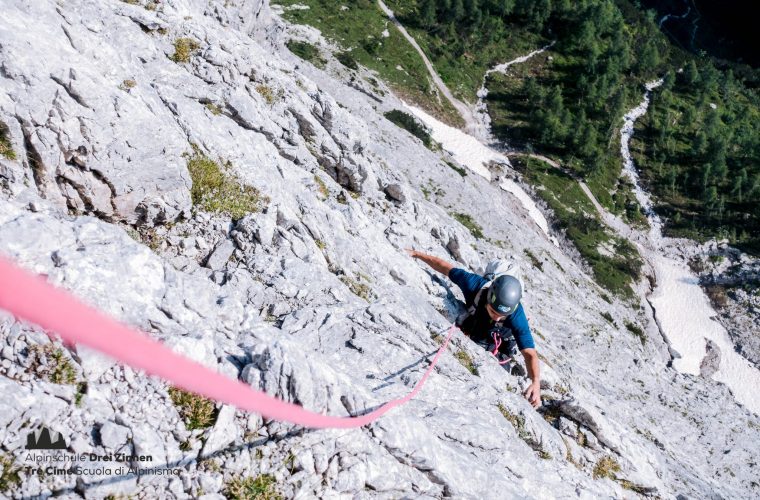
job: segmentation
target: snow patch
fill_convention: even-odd
[[[384,38],[388,38],[390,35],[389,31],[387,28],[382,31],[381,36]]]
[[[491,181],[491,174],[485,165],[494,162],[512,166],[506,156],[488,147],[474,137],[458,129],[445,124],[418,108],[404,103],[404,106],[430,129],[433,139],[441,144],[443,148],[449,152],[457,162],[465,166],[473,172]],[[512,180],[507,179],[501,182],[500,187],[514,195],[526,210],[531,218],[556,246],[556,240],[550,236],[548,222],[529,195]]]
[[[522,188],[517,185],[512,179],[506,179],[501,183],[500,187],[514,195],[528,212],[529,215],[539,227],[550,239],[558,247],[558,243],[554,237],[549,236],[549,229],[548,222],[535,203]]]
[[[652,227],[650,235],[655,240],[661,240],[661,223],[660,218],[653,212],[651,199],[648,193],[641,188],[639,176],[631,156],[629,145],[630,140],[633,134],[635,121],[646,113],[650,100],[651,91],[660,86],[663,82],[663,78],[655,81],[650,82],[645,85],[646,91],[643,99],[641,103],[626,114],[623,118],[624,122],[620,132],[621,138],[621,144],[620,149],[623,160],[623,171],[630,179],[634,186],[634,192],[638,202],[644,209],[647,216],[650,220]]]
[[[720,348],[720,366],[712,378],[726,384],[731,390],[736,400],[754,412],[760,414],[760,372],[740,355],[736,353],[725,329],[713,319],[716,314],[700,286],[697,278],[691,272],[685,263],[658,255],[654,260],[658,286],[649,300],[655,308],[657,318],[673,349],[682,356],[672,363],[678,371],[695,375],[700,375],[700,364],[706,353],[706,340],[711,340]]]

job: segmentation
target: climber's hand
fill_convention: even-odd
[[[524,392],[524,396],[535,409],[541,405],[540,388],[540,382],[532,382],[528,388]]]
[[[404,249],[407,254],[413,258],[415,258],[417,255],[417,251],[413,249],[409,248],[406,248]]]

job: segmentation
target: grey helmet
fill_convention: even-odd
[[[488,291],[487,299],[489,304],[497,311],[503,314],[508,315],[514,312],[518,306],[522,295],[522,287],[520,281],[512,275],[500,275],[491,284]]]

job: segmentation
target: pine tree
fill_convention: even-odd
[[[740,203],[743,201],[743,187],[747,184],[748,178],[746,169],[742,168],[739,173],[739,174],[734,177],[733,186],[731,192],[731,196]]]
[[[499,15],[503,17],[508,15],[512,13],[515,7],[515,0],[498,0],[493,2],[494,12]]]
[[[655,44],[651,41],[646,43],[642,51],[639,61],[639,69],[643,72],[650,72],[654,70],[659,63],[660,57],[658,50]]]
[[[580,155],[585,158],[589,158],[600,157],[597,145],[598,139],[598,134],[596,128],[590,123],[586,122],[582,132],[579,150]]]
[[[708,163],[703,166],[701,174],[701,185],[703,196],[706,195],[708,188],[713,182],[713,172],[711,164]]]
[[[719,200],[717,189],[715,186],[709,186],[705,192],[704,199],[705,206],[709,213],[714,213],[717,211]]]
[[[452,0],[450,15],[450,19],[457,24],[463,19],[465,14],[465,10],[463,0]]]
[[[687,85],[693,85],[697,84],[700,77],[698,69],[694,60],[692,58],[686,65],[683,71],[684,80]]]
[[[418,7],[418,11],[419,21],[422,26],[427,29],[433,28],[437,23],[436,0],[422,0],[421,4]]]

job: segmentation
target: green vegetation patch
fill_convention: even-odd
[[[539,270],[539,271],[543,271],[543,264],[530,250],[526,248],[524,251],[525,256],[526,256],[533,266],[535,268]]]
[[[523,172],[531,183],[545,187],[537,190],[538,195],[548,204],[567,236],[574,244],[593,272],[594,278],[599,285],[620,296],[630,298],[633,294],[630,284],[639,279],[643,261],[635,248],[626,240],[616,236],[601,220],[593,205],[574,178],[570,175],[543,162],[529,157],[516,157],[512,163]],[[599,245],[603,242],[613,250],[609,254],[600,252]]]
[[[550,453],[543,449],[542,445],[533,438],[526,429],[525,417],[521,415],[517,415],[513,413],[503,404],[499,403],[498,408],[502,415],[512,424],[520,439],[521,439],[536,452],[540,458],[547,460],[552,458]]]
[[[290,40],[286,42],[286,47],[294,54],[320,68],[324,68],[326,61],[321,55],[318,47],[306,41]]]
[[[601,316],[611,324],[614,326],[615,324],[614,320],[611,314],[610,313],[605,311],[605,312],[600,313]]]
[[[401,98],[421,107],[449,124],[460,125],[464,122],[448,100],[439,95],[432,82],[422,59],[416,51],[383,13],[374,0],[357,0],[348,3],[336,0],[276,0],[272,3],[285,7],[284,18],[291,23],[310,25],[320,30],[323,36],[342,48],[337,54],[349,52],[355,62],[373,71]],[[286,9],[296,4],[308,6],[308,9]]]
[[[205,105],[206,109],[208,109],[213,115],[218,116],[222,114],[222,108],[216,104],[212,102],[207,102]]]
[[[592,472],[594,479],[607,478],[616,479],[616,473],[622,469],[616,459],[610,456],[603,456],[595,465]]]
[[[456,172],[462,177],[466,177],[468,174],[467,169],[462,167],[457,166],[457,165],[450,161],[444,159],[444,163],[449,167]]]
[[[478,375],[478,371],[471,356],[465,351],[460,349],[453,355],[470,373],[474,375]]]
[[[642,345],[646,344],[646,336],[644,332],[637,324],[626,321],[625,322],[626,329],[639,339]]]
[[[469,230],[473,237],[477,239],[482,239],[484,236],[481,226],[469,215],[464,213],[456,212],[449,214]]]
[[[264,196],[255,187],[243,184],[231,171],[229,163],[221,167],[218,162],[211,159],[194,146],[192,155],[187,156],[187,167],[192,180],[191,198],[194,206],[208,212],[229,214],[235,221],[249,213],[261,211],[269,202],[268,197]]]
[[[194,52],[200,48],[200,46],[198,42],[190,38],[183,37],[181,38],[177,38],[174,42],[175,53],[169,58],[178,63],[187,63]]]
[[[211,427],[216,421],[218,412],[213,401],[202,396],[174,387],[170,387],[168,391],[170,398],[176,407],[188,430],[201,429]]]
[[[433,140],[428,129],[423,125],[414,117],[410,114],[399,110],[392,110],[383,114],[390,121],[409,132],[413,135],[421,140],[426,147],[431,148],[433,145]]]
[[[12,457],[4,454],[0,456],[0,493],[6,493],[10,492],[16,488],[21,484],[21,478],[19,473],[21,468],[15,465]]]
[[[28,347],[28,353],[31,371],[44,379],[56,384],[64,384],[71,385],[76,383],[77,377],[77,372],[72,362],[66,355],[62,349],[57,347],[52,344],[35,344]]]
[[[267,474],[262,474],[254,478],[252,477],[236,477],[227,483],[224,492],[225,496],[232,500],[280,500],[284,498],[276,489],[276,481],[273,475]]]
[[[16,160],[16,154],[12,146],[10,139],[10,135],[8,126],[0,120],[0,155],[9,160]]]
[[[358,280],[344,274],[338,278],[350,289],[352,293],[368,302],[372,298],[372,294],[371,289],[368,285]]]
[[[267,85],[263,84],[258,84],[255,88],[258,93],[262,96],[269,105],[273,104],[284,95],[284,91],[281,89],[276,91],[271,87]]]
[[[349,51],[340,52],[333,54],[339,62],[346,67],[352,70],[358,70],[359,67],[358,64]]]
[[[317,185],[317,189],[321,196],[325,199],[329,196],[329,190],[326,184],[319,175],[315,174],[314,176],[314,180]]]
[[[461,22],[476,28],[487,22],[511,27],[530,27],[541,39],[531,50],[554,41],[553,47],[525,62],[511,66],[505,73],[492,73],[488,78],[486,100],[495,137],[509,140],[510,145],[530,151],[535,150],[550,154],[584,180],[603,206],[631,222],[643,225],[644,219],[629,184],[620,180],[621,166],[619,132],[623,115],[641,100],[644,92],[643,84],[661,75],[673,60],[666,37],[659,30],[654,14],[635,8],[626,2],[607,0],[590,0],[581,4],[570,2],[540,2],[521,0],[505,3],[501,15],[494,16],[495,9],[484,11],[491,2],[480,3],[482,18],[465,16]]]

